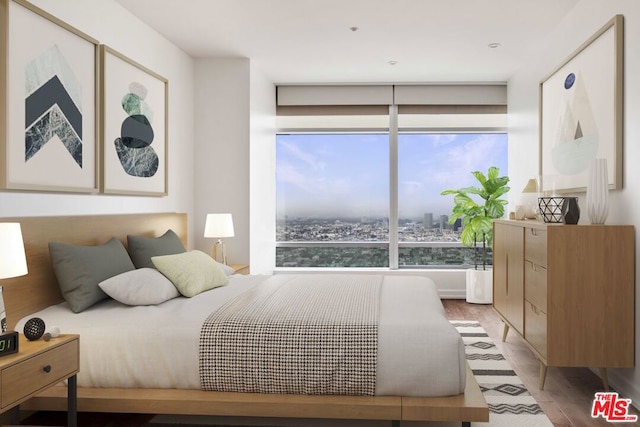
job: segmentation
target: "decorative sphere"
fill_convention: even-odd
[[[45,322],[39,318],[35,317],[30,319],[25,323],[24,330],[24,334],[27,339],[31,341],[38,340],[44,334],[45,328]]]

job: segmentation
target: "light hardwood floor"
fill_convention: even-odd
[[[510,330],[506,343],[502,342],[503,323],[489,305],[468,304],[463,300],[443,300],[448,319],[475,320],[479,321],[492,339],[503,353],[517,374],[523,381],[533,396],[556,427],[576,426],[574,427],[609,426],[613,425],[601,418],[592,419],[590,415],[594,393],[603,390],[600,378],[589,369],[585,368],[561,368],[549,367],[544,390],[539,390],[539,363],[522,339]],[[633,414],[639,414],[637,410],[633,409]]]

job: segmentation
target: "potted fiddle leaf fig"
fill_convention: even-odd
[[[506,176],[500,176],[498,167],[490,167],[486,175],[480,171],[471,172],[480,185],[443,191],[441,195],[454,195],[454,205],[449,220],[450,225],[461,219],[463,230],[461,234],[461,241],[464,246],[474,248],[474,269],[467,270],[467,301],[489,303],[493,300],[488,294],[492,280],[492,271],[487,268],[487,253],[493,242],[493,219],[505,217],[505,206],[509,201],[500,198],[510,190],[508,183],[510,179]],[[479,269],[478,252],[481,251],[482,269]]]

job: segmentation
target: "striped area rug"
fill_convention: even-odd
[[[451,322],[460,333],[465,344],[466,358],[472,370],[490,408],[490,422],[471,423],[471,427],[554,427],[536,402],[479,322],[451,320]],[[383,421],[345,420],[255,419],[229,417],[173,416],[158,415],[147,426],[152,427],[177,427],[181,426],[198,427],[251,427],[255,426],[282,427],[389,427],[392,423]],[[461,423],[421,422],[402,422],[400,427],[459,427]]]
[[[552,427],[553,425],[536,402],[515,372],[479,323],[474,321],[451,321],[461,335],[465,345],[466,358],[490,408],[490,421],[486,423],[472,423],[473,427],[487,426],[494,427]]]

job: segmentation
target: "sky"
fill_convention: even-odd
[[[293,134],[276,136],[276,170],[277,216],[350,217],[372,217],[387,216],[389,208],[389,138],[387,134],[332,134],[326,135]],[[433,213],[435,218],[442,214],[449,214],[453,205],[453,196],[440,196],[444,189],[454,189],[478,184],[471,171],[479,170],[485,173],[490,166],[500,167],[500,175],[508,175],[507,164],[507,134],[400,134],[398,141],[398,190],[399,218],[422,219],[425,213]]]

